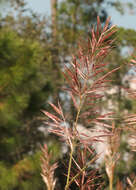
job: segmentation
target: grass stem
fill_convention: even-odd
[[[68,169],[67,180],[65,188],[65,190],[68,190],[70,177],[71,168],[72,164],[73,150],[74,149],[71,149],[70,156]]]

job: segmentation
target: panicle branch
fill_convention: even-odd
[[[48,152],[48,150],[47,145],[43,145],[45,146],[41,148],[42,153],[41,160],[42,164],[41,165],[42,172],[41,175],[45,184],[46,184],[48,190],[54,190],[56,182],[56,179],[54,179],[54,172],[57,167],[57,163],[55,163],[51,165],[50,160],[51,162],[51,153]]]
[[[109,190],[112,190],[113,188],[114,171],[115,169],[116,164],[120,156],[119,152],[120,140],[120,129],[116,128],[114,122],[112,125],[112,133],[113,135],[108,137],[108,143],[105,159],[105,167],[107,175],[109,179]]]
[[[124,120],[125,126],[126,124],[126,129],[130,131],[130,139],[129,143],[131,147],[132,151],[136,152],[136,114],[127,114],[129,115],[125,115]],[[136,100],[136,91],[134,90],[127,89],[128,95],[130,98]],[[132,59],[131,61],[130,59],[131,65],[132,66],[134,67],[136,64],[136,60],[134,59]],[[136,85],[136,80],[135,83]]]
[[[93,170],[90,166],[97,160],[98,156],[97,154],[96,156],[94,150],[89,148],[90,147],[83,147],[82,149],[80,148],[79,147],[77,153],[76,158],[72,158],[72,159],[73,162],[70,176],[70,180],[69,184],[70,186],[72,182],[76,182],[75,183],[79,188],[80,189],[84,190],[89,189],[93,190],[96,189],[100,189],[98,188],[102,187],[102,183],[98,182],[101,180],[101,176],[98,171],[98,170],[93,168]]]

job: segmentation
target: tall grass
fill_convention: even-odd
[[[93,148],[93,144],[102,140],[103,137],[108,139],[107,153],[105,159],[105,167],[107,175],[109,179],[109,190],[113,190],[114,169],[119,158],[119,154],[118,150],[120,142],[120,131],[116,129],[113,123],[112,113],[104,113],[100,110],[98,105],[103,99],[104,93],[109,85],[110,85],[112,73],[117,71],[120,68],[115,68],[109,72],[107,68],[110,63],[105,63],[104,60],[112,49],[114,40],[113,35],[116,31],[116,27],[114,26],[109,27],[109,18],[108,18],[104,27],[101,27],[101,23],[99,17],[97,19],[97,26],[91,29],[90,38],[80,44],[78,48],[79,50],[76,56],[73,56],[73,60],[69,64],[64,66],[65,69],[63,73],[66,81],[66,85],[64,89],[67,92],[71,99],[75,110],[75,117],[73,121],[69,121],[63,110],[60,101],[57,106],[50,102],[50,105],[55,113],[55,114],[44,111],[43,112],[48,118],[46,124],[50,127],[49,131],[57,135],[66,143],[69,148],[69,160],[67,170],[67,175],[66,179],[65,190],[70,190],[71,184],[75,183],[79,190],[88,190],[101,189],[103,185],[100,180],[101,176],[97,174],[97,169],[90,169],[93,164],[100,156],[96,154]],[[43,155],[42,158],[42,176],[48,190],[54,190],[56,182],[54,178],[54,172],[58,164],[50,165],[50,156],[48,152],[47,146],[42,148]],[[98,125],[102,127],[98,134],[97,133],[85,133],[84,131],[80,132],[78,125],[83,120],[87,127],[98,126]],[[118,181],[117,188],[118,190],[122,190],[122,183]],[[127,178],[132,187],[131,179]]]

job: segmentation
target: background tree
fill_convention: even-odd
[[[51,13],[52,27],[52,32],[53,38],[56,38],[57,28],[57,10],[58,0],[51,0]]]
[[[0,175],[0,188],[3,189],[44,189],[44,187],[40,177],[40,170],[39,161],[40,153],[38,152],[39,148],[39,144],[43,142],[44,138],[43,132],[38,129],[42,125],[41,118],[42,115],[40,110],[45,108],[48,98],[55,92],[57,80],[54,75],[56,72],[52,63],[52,55],[50,49],[50,45],[46,37],[45,26],[45,19],[40,18],[32,12],[30,16],[23,16],[25,7],[23,2],[19,1],[14,4],[17,11],[18,17],[14,17],[12,14],[8,15],[4,18],[1,18],[0,39],[0,75],[1,73],[0,80],[0,123],[0,167],[2,172]]]

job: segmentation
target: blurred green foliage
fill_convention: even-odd
[[[35,189],[45,189],[40,174],[40,157],[39,146],[45,139],[43,132],[38,129],[43,124],[41,110],[46,108],[48,99],[56,92],[56,88],[58,81],[61,81],[61,76],[56,70],[52,60],[52,53],[48,44],[42,37],[42,32],[44,29],[43,21],[39,21],[38,17],[34,18],[35,15],[27,16],[20,15],[17,20],[13,15],[7,15],[4,19],[0,18],[1,25],[0,30],[0,190],[11,190],[15,189],[22,190]],[[59,153],[60,152],[57,145],[50,149],[54,149]],[[57,152],[54,156],[55,160],[57,157]],[[33,26],[40,26],[34,29]],[[18,14],[22,14],[19,9]],[[58,73],[57,78],[56,77],[56,72]]]
[[[15,149],[21,149],[21,144],[27,136],[26,134],[30,132],[24,125],[24,130],[25,136],[21,133],[23,127],[22,127],[26,122],[23,116],[29,117],[36,114],[37,110],[40,111],[41,106],[40,102],[45,101],[48,97],[51,86],[51,62],[50,53],[40,46],[40,42],[23,38],[9,28],[3,28],[0,32],[0,50],[1,54],[0,61],[0,84],[1,88],[0,93],[1,98],[0,103],[0,121],[1,129],[0,127],[1,144],[0,144],[2,152],[1,152],[0,156],[2,159],[4,151],[8,155],[8,151],[11,156],[13,154],[15,160]]]

